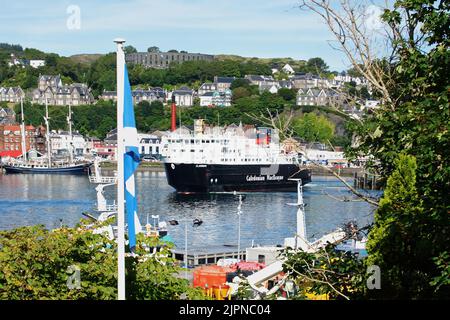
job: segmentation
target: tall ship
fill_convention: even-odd
[[[278,130],[270,128],[243,127],[242,124],[223,127],[215,126],[216,127],[206,126],[203,119],[197,119],[194,124],[194,130],[192,131],[185,127],[179,127],[161,138],[163,160],[168,184],[181,193],[227,192],[242,191],[296,191],[297,182],[290,179],[301,179],[303,185],[311,182],[311,170],[302,166],[302,156],[297,152],[288,150],[280,143]]]
[[[87,174],[88,170],[92,163],[91,161],[73,159],[73,150],[69,150],[69,158],[60,160],[52,159],[49,130],[49,125],[48,106],[46,102],[46,114],[44,118],[46,126],[47,156],[28,158],[25,139],[25,127],[23,107],[23,102],[21,99],[21,106],[22,122],[21,126],[22,146],[22,157],[19,159],[9,159],[1,164],[6,173],[18,173],[41,174]],[[67,118],[71,138],[72,136],[71,108],[69,104],[69,114]]]

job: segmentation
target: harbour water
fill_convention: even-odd
[[[5,175],[0,175],[0,230],[36,224],[42,224],[49,228],[59,227],[61,223],[72,227],[83,217],[82,212],[88,212],[95,215],[96,194],[95,185],[90,184],[86,176],[54,175]],[[164,172],[137,171],[136,179],[140,222],[144,224],[148,221],[153,224],[152,215],[160,215],[161,220],[201,219],[204,223],[199,227],[188,226],[188,248],[205,248],[209,246],[236,245],[238,234],[237,198],[231,194],[189,195],[176,194],[167,184]],[[313,182],[304,187],[304,200],[306,204],[306,218],[307,236],[311,241],[353,219],[360,227],[372,222],[374,207],[362,201],[338,201],[338,199],[350,199],[351,195],[342,183],[332,176],[313,176]],[[296,231],[296,208],[286,204],[296,202],[297,194],[293,193],[247,193],[242,205],[241,226],[241,247],[249,246],[253,242],[257,244],[282,244],[284,238],[293,236]],[[169,233],[177,246],[184,247],[185,236],[183,221],[178,226],[169,226]],[[106,187],[106,197],[112,201],[115,196],[115,187]]]

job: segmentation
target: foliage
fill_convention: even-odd
[[[147,52],[152,53],[159,53],[160,51],[159,47],[155,46],[150,46],[152,47],[148,47]]]
[[[295,101],[297,94],[296,89],[282,88],[278,90],[277,94],[283,98],[284,100],[292,102],[296,102]]]
[[[448,252],[449,251],[444,251],[437,257],[433,258],[433,261],[440,272],[440,274],[434,278],[433,279],[430,283],[431,286],[435,287],[435,292],[439,291],[443,286],[448,288],[449,285],[450,287],[450,256]]]
[[[424,202],[419,195],[416,185],[416,175],[417,165],[415,157],[401,153],[396,162],[396,168],[387,181],[387,185],[374,219],[374,226],[370,233],[367,248],[369,255],[368,264],[379,266],[382,272],[382,285],[383,291],[379,293],[385,298],[422,298],[443,294],[449,287],[443,287],[433,293],[434,289],[425,279],[431,279],[436,273],[436,265],[430,256],[433,251],[429,226],[432,221],[431,217],[425,213]]]
[[[309,142],[326,142],[330,140],[333,136],[335,128],[334,124],[330,121],[323,115],[317,115],[312,112],[310,113],[305,113],[303,116],[295,118],[293,122],[293,128],[296,135],[305,140]]]
[[[315,253],[308,253],[301,250],[286,249],[283,254],[286,259],[283,265],[284,272],[289,273],[289,279],[292,279],[297,287],[296,293],[293,299],[305,299],[307,293],[313,293],[318,295],[327,294],[332,299],[360,299],[364,297],[366,289],[365,268],[364,260],[359,259],[352,253],[337,251],[333,245],[329,245]]]
[[[79,131],[82,135],[94,136],[98,138],[104,138],[108,132],[116,127],[116,109],[114,103],[110,101],[100,101],[94,105],[81,105],[72,107],[73,116],[74,130]],[[45,114],[45,105],[33,104],[25,101],[24,108],[25,120],[26,124],[30,124],[36,127],[44,124],[43,118]],[[59,106],[48,106],[50,121],[50,130],[56,130],[58,129],[67,130],[68,127],[66,118],[68,114],[68,108]],[[14,108],[16,115],[16,120],[20,122],[21,114],[20,104],[16,104]]]
[[[328,66],[322,58],[318,57],[314,58],[309,59],[306,66],[307,66],[309,72],[311,72],[315,74],[321,74],[326,72],[329,68]]]
[[[86,221],[82,221],[76,228],[70,228],[64,227],[50,231],[41,226],[24,227],[0,233],[0,262],[2,269],[0,276],[0,299],[19,300],[38,299],[100,299],[104,300],[117,299],[117,250],[116,243],[99,234],[93,234],[91,228]],[[140,234],[137,238],[138,244],[137,252],[140,257],[130,257],[126,258],[127,284],[127,299],[179,299],[181,294],[185,294],[188,299],[200,299],[204,297],[199,290],[190,288],[187,281],[176,276],[181,270],[168,255],[171,244],[144,237]],[[68,278],[72,273],[68,268],[75,265],[80,271],[80,288],[69,289],[67,284]],[[161,248],[158,254],[149,255],[149,246]]]
[[[354,131],[358,136],[358,145],[349,154],[371,155],[379,161],[371,165],[385,177],[392,177],[387,187],[392,191],[385,195],[385,199],[376,217],[378,227],[372,236],[372,259],[384,265],[387,276],[393,281],[385,292],[384,298],[428,298],[448,295],[448,286],[441,286],[437,293],[430,282],[443,273],[435,262],[448,248],[450,229],[449,213],[450,209],[450,120],[448,71],[450,67],[449,40],[449,3],[445,1],[438,2],[422,0],[407,1],[397,0],[393,9],[384,11],[383,19],[394,30],[398,30],[400,26],[404,26],[408,32],[396,36],[393,41],[393,59],[386,63],[386,74],[389,74],[389,92],[392,102],[387,101],[372,115],[367,116],[362,124],[354,127]],[[398,154],[403,152],[412,158],[404,156],[397,161]],[[404,168],[413,164],[415,170]],[[387,245],[388,240],[394,242]]]

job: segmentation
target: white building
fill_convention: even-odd
[[[31,67],[36,68],[40,67],[45,66],[45,60],[29,60],[29,64]]]
[[[152,156],[156,158],[160,158],[161,156],[161,145],[160,147],[161,139],[157,135],[147,134],[138,133],[139,145],[139,151],[141,155],[148,155]]]
[[[306,157],[310,161],[312,161],[318,163],[331,165],[336,164],[346,164],[347,162],[343,152],[338,152],[325,150],[311,149],[306,149],[305,153]]]
[[[213,96],[214,92],[212,91],[208,91],[210,92],[206,92],[200,95],[199,96],[200,102],[200,106],[208,107],[213,105]]]
[[[193,105],[194,95],[194,91],[191,89],[187,87],[181,87],[181,88],[174,91],[173,91],[172,95],[176,96],[175,97],[175,102],[177,106],[186,106],[188,107]]]
[[[352,77],[348,75],[338,75],[334,77],[334,80],[345,83],[353,82],[358,86],[363,85],[367,85],[368,83],[367,79],[366,79],[362,77]]]
[[[294,74],[295,72],[295,70],[288,64],[286,64],[282,69],[283,72],[289,74]]]
[[[276,94],[280,88],[280,86],[278,83],[272,84],[273,83],[267,84],[261,83],[259,86],[259,92],[261,93],[265,91],[268,91],[272,94]]]
[[[52,131],[50,135],[51,150],[53,154],[61,154],[59,155],[69,154],[70,150],[73,150],[73,155],[80,156],[86,153],[88,146],[88,144],[82,135],[76,132],[72,134],[72,138],[68,132],[62,131],[56,132]]]
[[[198,91],[198,95],[200,96],[208,92],[212,92],[217,90],[218,88],[217,84],[215,83],[204,83],[199,87]]]

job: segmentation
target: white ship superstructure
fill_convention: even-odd
[[[167,162],[199,164],[221,164],[260,165],[285,164],[299,164],[298,153],[284,153],[279,142],[279,135],[277,129],[263,128],[249,128],[245,129],[241,126],[232,125],[225,127],[206,127],[202,121],[196,120],[194,132],[184,127],[179,128],[167,135],[162,137],[162,154]]]

